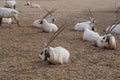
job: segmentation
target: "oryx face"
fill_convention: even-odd
[[[95,18],[90,18],[91,23],[96,23],[96,22]]]
[[[104,35],[101,41],[101,42],[106,43],[104,42],[109,42],[109,40],[112,35],[110,34],[106,34],[108,35]]]
[[[48,47],[45,47],[43,51],[39,54],[39,57],[44,61],[46,61],[49,56],[50,58]]]

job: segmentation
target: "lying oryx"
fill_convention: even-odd
[[[46,60],[53,64],[61,64],[68,63],[69,62],[70,54],[68,50],[62,47],[61,46],[57,47],[54,48],[50,46],[50,43],[57,37],[60,32],[64,30],[65,26],[64,28],[64,24],[61,28],[58,28],[60,29],[56,32],[54,34],[45,46],[43,50],[39,55],[39,56],[42,60]]]
[[[103,36],[101,36],[97,39],[95,44],[97,44],[95,45],[101,48],[114,49],[116,49],[117,48],[116,43],[115,37],[111,34],[112,31],[117,25],[120,21],[117,19],[110,27],[107,31],[105,35]],[[114,23],[114,27],[113,25]]]
[[[50,22],[45,19],[48,15],[52,15],[52,13],[54,13],[56,9],[52,9],[54,10],[48,11],[48,12],[43,18],[39,20],[35,20],[33,23],[34,28],[35,27],[38,27],[42,29],[44,30],[42,31],[49,32],[56,32],[58,29],[58,27],[54,24]],[[54,18],[50,21],[54,21],[55,19]]]
[[[86,12],[88,17],[89,17],[89,21],[81,22],[76,24],[74,28],[74,30],[81,31],[83,31],[87,28],[93,31],[96,31],[95,25],[96,27],[96,22],[95,18],[94,18],[92,13],[90,9],[89,8]]]

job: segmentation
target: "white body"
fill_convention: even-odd
[[[98,33],[88,29],[89,28],[86,28],[83,35],[83,40],[92,41],[94,42],[95,41],[98,39],[99,35]]]
[[[11,18],[3,18],[2,21],[2,23],[6,23],[9,24],[13,21],[12,20]]]
[[[87,28],[91,30],[92,29],[90,25],[91,22],[90,21],[86,21],[86,22],[77,23],[74,28],[74,30],[81,31],[83,31]]]
[[[40,8],[40,5],[38,4],[31,4],[31,7],[34,8]]]
[[[46,32],[55,32],[59,29],[58,28],[55,24],[47,22],[47,20],[43,19],[42,29]]]
[[[119,24],[110,32],[113,33],[120,34],[120,24]],[[106,32],[107,32],[110,27],[109,26],[106,30]],[[114,25],[111,27],[112,28]]]
[[[0,18],[9,18],[13,17],[17,19],[18,14],[19,12],[14,9],[6,8],[0,8]]]
[[[16,5],[16,1],[14,0],[7,0],[5,6],[11,8],[12,8]]]
[[[48,61],[54,64],[61,64],[68,63],[69,62],[70,54],[68,51],[69,50],[64,49],[66,48],[60,47],[54,47],[56,48],[49,47],[49,52],[50,58],[47,59]],[[43,61],[45,57],[44,54],[43,55],[39,55],[40,59],[41,57]]]
[[[33,26],[38,28],[42,28],[42,24],[40,24],[41,19],[37,19],[39,20],[35,20],[34,19]],[[54,17],[53,16],[49,16],[51,17],[47,18],[47,20],[49,23],[53,23],[54,21],[53,22]]]

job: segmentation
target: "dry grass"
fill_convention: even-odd
[[[34,3],[38,3],[42,6],[41,7],[40,9],[34,9],[27,6],[24,6],[25,2],[25,0],[17,0],[18,2],[17,9],[20,13],[19,16],[20,22],[22,26],[18,27],[15,23],[10,29],[9,25],[5,24],[0,28],[0,80],[120,80],[120,41],[118,37],[117,42],[117,46],[119,47],[115,50],[110,50],[100,49],[96,47],[93,47],[94,43],[87,42],[82,40],[82,36],[83,32],[75,32],[73,29],[74,25],[78,22],[87,20],[87,19],[82,13],[83,10],[88,8],[88,7],[92,10],[94,15],[97,20],[98,24],[97,28],[99,33],[104,34],[103,30],[105,30],[108,25],[112,23],[115,19],[117,15],[114,11],[114,7],[113,0],[99,0],[101,1],[95,0],[39,0],[35,0]],[[45,62],[42,62],[38,57],[39,52],[43,49],[41,45],[49,39],[52,33],[43,33],[40,29],[32,27],[32,22],[36,19],[41,18],[45,13],[44,8],[50,9],[55,8],[59,9],[54,14],[57,20],[56,23],[59,27],[61,26],[63,21],[67,21],[68,22],[68,26],[66,30],[58,36],[56,40],[50,45],[54,47],[59,45],[68,49],[71,55],[70,61],[69,64],[61,65],[49,65]],[[4,0],[3,0],[1,1],[0,2],[0,6],[3,6]]]

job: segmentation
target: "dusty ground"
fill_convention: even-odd
[[[79,22],[87,20],[87,17],[84,16],[82,12],[85,9],[90,8],[93,12],[94,15],[97,20],[98,24],[97,29],[100,34],[104,34],[103,30],[105,30],[108,25],[112,23],[115,19],[117,15],[114,11],[115,6],[114,4],[114,0],[31,0],[35,3],[39,3],[42,7],[39,9],[34,9],[27,6],[24,6],[25,2],[24,0],[16,0],[18,1],[17,10],[20,12],[19,16],[21,27],[19,27],[15,24],[13,24],[10,28],[8,24],[3,24],[3,25],[0,29],[0,80],[120,80],[120,42],[119,35],[117,39],[117,44],[118,48],[115,50],[110,50],[100,49],[96,47],[92,46],[95,44],[88,42],[82,40],[82,36],[83,32],[77,32],[73,31],[73,28],[76,23]],[[54,41],[51,45],[52,47],[61,45],[60,46],[64,47],[69,50],[71,56],[69,64],[59,65],[48,65],[48,63],[44,62],[41,61],[38,57],[38,55],[42,50],[43,49],[41,45],[46,42],[50,37],[53,33],[43,33],[40,29],[32,27],[32,22],[36,19],[40,18],[46,13],[43,8],[51,9],[53,8],[57,8],[57,10],[54,15],[55,15],[56,19],[57,19],[56,24],[60,27],[65,20],[68,24],[66,30],[59,35]],[[4,4],[4,0],[0,0],[0,6],[2,7]]]

